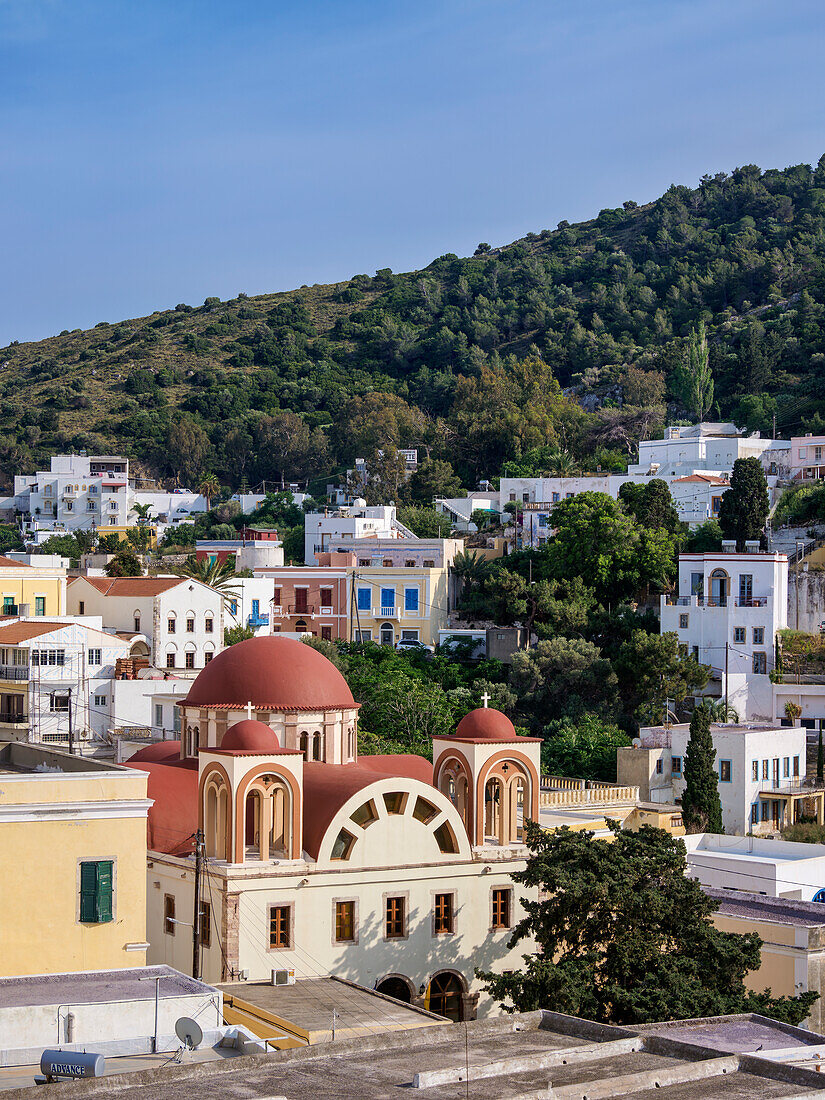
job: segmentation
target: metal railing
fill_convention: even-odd
[[[28,722],[28,715],[17,713],[11,713],[0,711],[0,724],[9,724],[18,725]]]
[[[763,607],[767,606],[768,600],[768,596],[753,596],[749,597],[737,598],[734,603],[738,607]]]
[[[288,607],[288,613],[291,615],[311,615],[315,613],[315,605],[305,604],[307,605],[289,604]]]
[[[29,679],[29,671],[28,666],[10,665],[0,665],[0,679],[11,681],[24,681]]]

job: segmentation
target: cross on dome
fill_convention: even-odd
[[[490,700],[492,698],[490,694],[485,690],[481,697],[483,704],[484,708],[487,708]]]
[[[248,701],[245,707],[246,715],[248,720],[251,720],[253,717],[253,703],[250,701]]]

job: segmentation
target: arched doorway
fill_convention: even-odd
[[[380,644],[391,646],[394,644],[394,631],[392,625],[389,623],[385,623],[381,625],[380,632]]]
[[[712,606],[726,606],[728,598],[728,576],[724,570],[717,569],[712,572],[710,579],[710,584],[711,590],[710,594]]]
[[[428,1007],[430,1011],[456,1022],[460,1022],[464,1019],[463,1005],[464,983],[458,975],[452,972],[443,972],[436,975],[431,979],[428,990]]]
[[[392,975],[382,980],[376,987],[376,991],[386,996],[396,999],[405,1003],[411,1003],[412,995],[411,987],[408,981],[401,977]]]
[[[245,845],[248,855],[252,854],[259,855],[260,851],[261,831],[263,820],[263,799],[261,790],[256,789],[249,792],[246,799],[245,816]]]

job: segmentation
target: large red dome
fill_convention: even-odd
[[[512,722],[501,712],[493,708],[477,708],[465,715],[459,723],[455,733],[456,738],[478,740],[507,741],[514,741],[519,740]]]
[[[183,704],[187,706],[216,707],[241,709],[250,701],[255,709],[281,711],[309,711],[353,708],[355,704],[350,690],[340,671],[317,650],[302,642],[276,635],[252,638],[228,647],[207,664],[194,681]]]

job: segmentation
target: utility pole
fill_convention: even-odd
[[[729,650],[730,646],[729,639],[726,639],[725,656],[725,712],[727,716],[727,710],[729,703],[729,681],[728,677],[729,659]]]
[[[200,884],[202,864],[203,844],[204,839],[202,830],[198,829],[195,839],[195,869],[194,892],[193,939],[193,950],[192,975],[194,979],[200,980],[200,957],[201,935],[200,904]]]
[[[72,689],[70,686],[68,689],[68,751],[70,755],[74,754],[73,732],[72,717]]]

